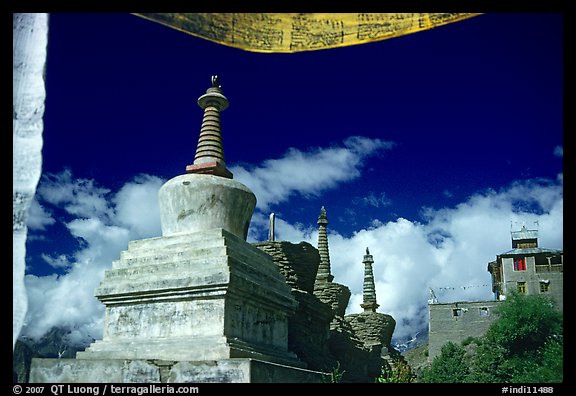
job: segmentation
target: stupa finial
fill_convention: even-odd
[[[211,80],[212,86],[198,100],[198,105],[204,110],[204,114],[198,143],[193,164],[186,167],[187,173],[194,173],[209,174],[229,178],[233,178],[232,174],[226,167],[221,133],[220,118],[220,112],[224,110],[228,107],[228,100],[224,95],[217,75],[212,75]]]

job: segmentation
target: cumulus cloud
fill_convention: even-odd
[[[346,139],[341,147],[318,148],[308,151],[303,151],[293,148],[287,151],[283,158],[267,160],[258,166],[239,166],[230,167],[235,179],[249,187],[255,194],[258,200],[257,205],[260,210],[266,210],[270,205],[286,201],[294,194],[300,194],[304,196],[317,195],[338,185],[358,178],[365,159],[385,150],[389,150],[394,146],[393,142],[377,139],[371,139],[360,136],[353,136]]]
[[[52,257],[46,254],[41,254],[41,258],[48,264],[52,267],[57,269],[60,268],[69,268],[71,265],[70,259],[67,255],[63,254],[59,255],[55,257]]]
[[[73,179],[71,170],[67,169],[62,172],[57,174],[49,174],[43,175],[41,182],[38,187],[38,194],[44,202],[63,208],[69,214],[79,217],[91,217],[96,216],[101,218],[111,216],[111,209],[108,204],[107,197],[111,190],[96,186],[95,181],[87,179]]]
[[[130,240],[161,235],[157,201],[157,192],[163,182],[160,178],[148,175],[140,175],[124,185],[116,194],[111,194],[109,189],[98,186],[94,180],[74,179],[70,170],[56,174],[45,175],[38,186],[38,198],[47,204],[62,208],[73,218],[63,222],[71,235],[81,241],[79,250],[70,255],[60,254],[54,257],[44,254],[40,257],[53,268],[64,270],[64,274],[45,276],[26,275],[25,280],[29,301],[29,307],[22,334],[37,340],[56,325],[72,331],[68,338],[70,342],[83,345],[102,337],[104,307],[94,296],[94,291],[102,280],[105,270],[111,266],[112,261],[118,259],[120,251],[125,250]]]
[[[37,231],[42,231],[46,229],[46,227],[55,223],[55,221],[51,214],[39,203],[36,196],[31,202],[28,212],[27,226],[30,230]]]
[[[499,191],[490,190],[477,193],[454,207],[438,209],[424,209],[425,222],[419,222],[402,218],[387,222],[375,219],[368,228],[360,230],[349,237],[342,236],[336,230],[328,229],[331,264],[334,281],[348,286],[353,293],[346,313],[356,313],[361,311],[363,274],[363,257],[367,246],[374,258],[374,273],[379,311],[393,316],[397,322],[394,339],[403,339],[413,336],[418,330],[425,330],[428,322],[427,303],[432,288],[440,302],[493,299],[490,275],[487,271],[487,264],[500,254],[511,249],[510,230],[512,224],[525,223],[528,227],[537,226],[540,237],[540,247],[563,249],[563,196],[561,183],[545,180],[528,180],[523,182],[517,182]],[[305,240],[316,246],[318,233],[302,226],[283,224],[277,230],[294,243]]]
[[[124,185],[114,197],[113,202],[115,203],[116,211],[115,219],[118,224],[130,230],[136,237],[135,239],[141,239],[156,236],[161,234],[159,208],[157,200],[157,194],[164,181],[158,177],[147,175],[139,175],[131,182]]]
[[[348,286],[353,294],[346,312],[355,313],[361,310],[363,271],[362,259],[367,246],[374,258],[374,272],[379,311],[393,316],[397,323],[393,339],[400,340],[426,329],[428,319],[427,304],[431,287],[441,302],[493,299],[487,264],[499,254],[511,249],[510,233],[511,225],[517,229],[523,224],[538,227],[541,247],[563,249],[563,178],[561,174],[554,180],[534,179],[515,182],[502,189],[480,191],[455,205],[443,208],[422,208],[422,220],[399,218],[392,221],[374,218],[367,227],[345,237],[329,225],[328,230],[331,264],[334,281]],[[113,193],[91,181],[74,179],[66,172],[43,179],[39,187],[41,204],[55,203],[73,217],[65,223],[72,236],[84,241],[82,248],[70,256],[43,257],[52,266],[65,269],[65,274],[40,277],[28,275],[26,281],[30,303],[24,335],[39,337],[55,325],[72,328],[77,340],[102,337],[103,306],[92,296],[105,271],[126,247],[129,240],[161,235],[156,196],[162,180],[153,176],[141,175],[127,183],[117,192]],[[351,180],[352,175],[360,172],[363,160],[378,151],[390,148],[389,143],[362,138],[347,140],[344,146],[307,151],[291,150],[281,159],[267,161],[249,171],[239,167],[234,169],[235,177],[245,171],[245,182],[253,182],[251,187],[261,201],[260,208],[289,199],[291,194],[317,194]],[[300,224],[283,217],[281,213],[276,216],[276,239],[298,243],[305,240],[316,247],[318,235],[316,224]],[[302,178],[302,186],[298,186],[299,169],[309,169],[313,166],[332,171],[329,182],[320,186],[309,184]],[[253,217],[248,240],[254,241],[267,232],[269,219],[263,210],[257,210]],[[386,198],[384,191],[373,191],[372,196],[382,205]],[[316,180],[315,172],[306,171],[305,176]],[[340,215],[327,208],[329,217]],[[89,203],[77,202],[89,197]]]
[[[70,219],[63,222],[70,234],[81,242],[79,250],[70,255],[58,254],[52,256],[44,254],[40,257],[55,269],[64,270],[64,274],[41,277],[26,275],[26,282],[29,293],[30,305],[23,334],[35,338],[41,337],[53,326],[63,326],[85,336],[77,339],[100,338],[103,307],[92,295],[103,277],[104,272],[131,240],[161,235],[157,193],[164,180],[154,176],[140,175],[124,185],[118,192],[114,193],[109,189],[98,185],[94,180],[73,178],[71,170],[67,169],[57,174],[44,175],[37,189],[37,195],[43,204],[62,209]],[[339,146],[302,151],[292,148],[281,158],[266,161],[259,166],[243,168],[239,166],[232,168],[236,179],[248,185],[257,195],[260,209],[266,208],[271,204],[288,200],[291,194],[314,195],[360,176],[360,171],[366,158],[392,148],[394,143],[352,135]],[[297,224],[290,224],[285,219],[277,218],[277,239],[289,240],[313,231]],[[250,235],[255,236],[254,230],[267,230],[269,218],[258,211],[254,215]],[[43,212],[45,221],[41,224],[49,224],[47,212]]]

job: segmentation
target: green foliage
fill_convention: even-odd
[[[341,369],[340,362],[338,361],[336,366],[330,370],[329,375],[329,380],[326,382],[333,383],[340,383],[345,372],[346,371]]]
[[[490,327],[486,334],[486,338],[490,341],[505,348],[510,355],[520,355],[527,351],[533,351],[543,347],[546,341],[550,336],[562,334],[562,314],[553,308],[552,300],[540,295],[532,295],[528,296],[517,294],[511,294],[497,310],[499,317]]]
[[[480,341],[477,337],[473,337],[471,336],[462,341],[462,346],[467,346],[473,344],[479,344],[480,342]]]
[[[423,382],[432,383],[459,383],[464,382],[470,373],[468,365],[465,358],[466,352],[463,346],[448,341],[441,349],[441,354],[434,358],[430,366],[424,369],[421,378]]]
[[[487,342],[485,338],[480,338],[476,348],[470,360],[470,371],[466,382],[483,383],[492,383],[507,382],[502,380],[502,379],[506,377],[502,371],[501,367],[505,360],[505,349],[500,346]]]
[[[387,362],[384,363],[381,370],[381,375],[375,379],[375,383],[412,383],[416,377],[408,363],[403,360],[397,358],[393,360],[393,367]]]
[[[493,322],[484,336],[479,338],[469,337],[459,345],[450,342],[443,346],[440,355],[436,356],[429,367],[425,368],[421,377],[422,382],[437,382],[512,383],[532,383],[563,382],[563,363],[562,314],[554,309],[551,299],[538,295],[527,295],[512,294],[498,308],[498,318]]]
[[[548,382],[559,383],[563,381],[563,344],[562,337],[550,337],[539,351],[540,352],[536,358],[539,363],[530,371],[525,371],[514,377],[512,382],[537,383],[544,383]]]

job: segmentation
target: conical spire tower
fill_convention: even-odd
[[[209,229],[221,228],[246,241],[249,226],[256,202],[256,197],[248,187],[233,179],[232,173],[226,168],[220,126],[220,112],[228,107],[228,100],[224,95],[217,76],[212,76],[212,86],[207,89],[206,93],[198,98],[198,105],[205,110],[193,165],[186,166],[186,173],[172,178],[159,189],[159,196],[160,217],[163,236],[199,232]]]
[[[232,179],[233,175],[226,167],[222,141],[220,121],[220,112],[224,110],[228,107],[228,100],[224,95],[219,82],[218,76],[212,76],[212,87],[208,88],[205,94],[199,97],[198,104],[204,111],[203,119],[197,147],[193,164],[186,167],[187,173],[193,173],[210,174]]]
[[[329,251],[328,245],[327,230],[328,221],[325,208],[322,206],[318,219],[317,223],[319,227],[318,243],[318,247],[320,258],[320,262],[316,278],[316,282],[332,282],[334,277],[331,273]]]
[[[376,294],[375,287],[372,264],[373,264],[373,257],[370,253],[368,247],[366,249],[366,253],[364,256],[363,262],[365,266],[364,272],[363,295],[363,302],[361,306],[364,310],[364,312],[375,312],[379,305],[376,300]]]

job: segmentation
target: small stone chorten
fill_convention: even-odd
[[[364,312],[357,314],[350,314],[345,317],[346,321],[352,326],[354,332],[371,352],[368,364],[368,375],[373,376],[379,376],[382,365],[383,358],[387,357],[392,349],[390,344],[396,323],[392,316],[375,311],[379,306],[376,301],[376,293],[372,266],[374,262],[373,257],[370,253],[367,247],[363,260],[364,268],[363,297],[363,301],[360,305]]]
[[[322,382],[321,373],[302,369],[305,365],[288,347],[288,318],[294,315],[298,305],[285,278],[269,255],[246,242],[248,228],[256,202],[254,194],[244,185],[234,180],[225,163],[219,113],[229,105],[216,78],[212,77],[212,86],[198,100],[199,106],[205,110],[194,163],[186,167],[186,173],[168,180],[158,192],[162,237],[131,241],[106,273],[95,295],[105,306],[103,339],[95,341],[85,351],[77,353],[76,359],[33,359],[30,382]]]

